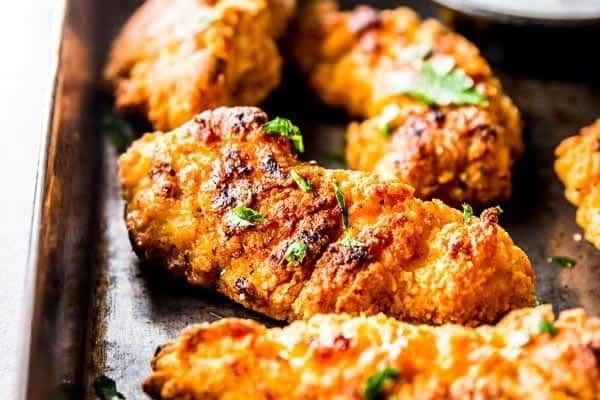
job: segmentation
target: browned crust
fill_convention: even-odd
[[[307,75],[309,83],[326,103],[343,108],[356,117],[367,118],[364,122],[351,124],[348,131],[347,161],[351,168],[394,175],[415,188],[416,195],[421,198],[439,198],[455,206],[463,202],[481,205],[508,198],[511,192],[511,169],[515,159],[523,152],[519,111],[502,91],[501,86],[477,48],[463,37],[447,29],[437,21],[430,19],[423,21],[411,10],[405,7],[381,11],[361,5],[350,11],[339,11],[335,1],[326,1],[306,2],[300,13],[292,46],[294,58]],[[432,107],[409,96],[395,93],[389,77],[402,71],[416,68],[415,62],[405,57],[406,49],[426,43],[432,46],[431,57],[448,56],[473,79],[477,88],[486,95],[488,102],[479,106],[456,106]],[[389,124],[390,138],[382,137],[381,130],[385,123]],[[391,109],[396,109],[394,118],[388,119]]]
[[[104,75],[115,93],[117,110],[121,112],[139,113],[147,117],[157,129],[171,129],[190,119],[198,112],[219,106],[241,104],[253,105],[265,98],[280,80],[282,62],[274,41],[286,25],[294,9],[295,0],[149,0],[131,17],[113,44]],[[202,22],[211,18],[216,19],[208,26]]]
[[[333,399],[362,399],[361,390],[368,377],[385,368],[394,366],[400,373],[400,378],[391,382],[385,394],[400,399],[438,400],[489,399],[563,399],[596,400],[600,398],[600,319],[587,317],[582,309],[564,311],[553,324],[557,332],[555,336],[540,332],[540,322],[554,320],[550,305],[514,311],[494,327],[486,326],[475,329],[452,325],[436,327],[409,325],[381,315],[366,317],[351,317],[347,315],[320,315],[284,328],[269,329],[251,320],[226,319],[210,324],[201,324],[188,327],[179,338],[165,345],[152,361],[153,372],[144,384],[144,390],[154,399]]]
[[[579,134],[563,140],[556,149],[555,154],[557,158],[554,165],[556,173],[565,186],[565,197],[577,207],[576,221],[584,230],[585,238],[600,250],[600,119],[586,127],[582,128]]]
[[[387,180],[375,174],[327,169],[297,161],[286,138],[266,135],[263,126],[268,117],[257,108],[237,107],[204,112],[173,132],[148,134],[136,142],[119,160],[123,192],[127,205],[126,222],[134,244],[143,258],[187,279],[190,284],[215,289],[247,307],[277,319],[293,320],[324,312],[375,313],[382,312],[403,320],[436,324],[454,322],[471,325],[494,321],[509,310],[533,304],[534,298],[534,273],[526,256],[497,224],[497,209],[489,210],[468,224],[464,223],[461,214],[438,201],[426,202],[416,199],[411,188],[395,180]],[[244,229],[227,226],[224,216],[236,205],[251,207],[264,215],[266,221]],[[291,265],[283,257],[289,245],[302,240],[308,245],[307,255],[300,265]],[[333,181],[338,181],[348,205],[350,228],[344,232],[333,188]],[[314,186],[314,193],[303,192],[289,175],[292,167]],[[339,241],[347,234],[365,245],[347,248]]]

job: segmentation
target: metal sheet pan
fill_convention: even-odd
[[[40,163],[36,214],[32,228],[29,299],[31,304],[26,326],[21,399],[48,399],[51,391],[61,388],[61,399],[93,398],[88,385],[101,372],[113,377],[129,399],[144,398],[139,385],[149,372],[149,361],[156,346],[173,337],[187,324],[233,316],[254,318],[272,325],[277,323],[247,310],[212,292],[191,288],[158,272],[143,271],[132,251],[122,219],[123,203],[119,196],[115,150],[99,130],[99,110],[106,103],[97,77],[110,39],[139,2],[132,0],[73,0],[68,5],[62,39],[53,110]],[[600,115],[600,89],[584,84],[542,81],[511,75],[503,75],[504,85],[524,113],[527,152],[516,168],[514,197],[504,205],[502,223],[531,258],[537,272],[538,295],[542,302],[552,303],[557,310],[583,305],[592,314],[600,314],[600,253],[584,241],[575,241],[572,236],[580,231],[574,223],[574,210],[562,196],[562,187],[552,171],[553,148],[563,138]],[[266,101],[265,108],[270,114],[288,116],[300,125],[308,139],[309,158],[331,165],[324,154],[341,149],[347,117],[318,103],[297,74],[288,67],[283,85]],[[548,256],[567,255],[577,258],[577,266],[572,269],[561,269],[548,263]],[[431,13],[425,5],[416,4],[421,12]]]

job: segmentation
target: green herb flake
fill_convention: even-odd
[[[429,62],[429,64],[433,70],[437,75],[443,76],[449,74],[453,70],[455,66],[455,62],[454,58],[444,55],[440,55],[442,56],[437,56],[432,58]]]
[[[348,216],[348,211],[344,195],[339,186],[339,182],[335,181],[334,180],[333,185],[334,191],[336,199],[341,211],[342,216],[342,220],[344,229],[347,229],[349,225]]]
[[[572,268],[576,265],[576,261],[572,258],[567,256],[554,256],[556,257],[551,257],[550,260],[551,262],[560,266],[564,268]]]
[[[465,202],[462,206],[463,210],[463,219],[465,224],[470,224],[472,220],[473,216],[473,210],[472,206],[466,203]]]
[[[502,214],[504,211],[504,209],[499,205],[498,205],[495,207],[499,214]]]
[[[225,215],[225,221],[228,226],[249,227],[254,225],[256,223],[265,221],[263,215],[249,208],[242,206],[237,206]]]
[[[379,132],[382,137],[388,139],[393,133],[393,129],[395,120],[400,116],[401,110],[399,106],[395,105],[390,105],[385,107],[379,119]]]
[[[93,385],[94,390],[96,395],[102,400],[126,399],[122,393],[118,392],[115,381],[108,377],[104,375],[100,375],[94,380]]]
[[[309,193],[313,193],[314,189],[311,184],[307,181],[294,169],[292,169],[290,173],[292,177],[299,187],[305,192]]]
[[[101,126],[102,132],[110,137],[114,147],[119,154],[125,152],[136,138],[135,132],[126,120],[116,115],[113,111],[107,110],[102,113],[101,122]]]
[[[543,320],[538,324],[538,329],[539,333],[543,333],[547,334],[551,336],[555,336],[557,334],[557,330],[553,323],[549,321],[545,320]]]
[[[411,61],[418,61],[423,60],[432,52],[433,48],[430,43],[422,43],[406,47],[403,51],[402,54],[406,60]]]
[[[199,31],[203,31],[207,29],[215,22],[219,19],[219,17],[218,13],[213,10],[209,8],[206,9],[206,10],[202,12],[198,19],[198,27]]]
[[[295,125],[288,119],[280,117],[277,117],[272,120],[267,122],[264,126],[268,135],[276,135],[278,134],[289,139],[296,151],[300,153],[304,153],[304,147],[303,138],[299,128]]]
[[[288,247],[284,256],[284,259],[293,265],[297,265],[301,264],[307,253],[308,249],[307,244],[303,241],[296,241]]]
[[[355,247],[363,247],[367,246],[363,243],[356,240],[350,236],[347,236],[341,240],[340,243],[342,246],[350,248]]]
[[[382,137],[387,138],[388,138],[391,136],[392,132],[392,127],[390,123],[384,123],[380,129],[380,133]]]
[[[400,372],[397,368],[388,367],[374,374],[368,378],[366,383],[363,389],[363,396],[365,400],[377,400],[381,399],[387,382],[392,380],[396,380],[400,378]]]
[[[471,78],[461,69],[452,67],[445,57],[440,61],[423,63],[420,73],[410,70],[405,70],[395,74],[394,79],[395,90],[399,93],[406,94],[431,105],[438,105],[443,106],[453,104],[467,104],[480,105],[486,101],[486,97],[477,91]]]

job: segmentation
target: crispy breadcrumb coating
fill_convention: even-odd
[[[483,326],[475,329],[452,325],[436,327],[410,325],[382,315],[353,317],[346,315],[317,315],[306,321],[295,322],[288,327],[268,329],[252,320],[225,319],[209,324],[198,324],[186,328],[178,339],[165,345],[152,361],[153,374],[144,382],[144,390],[154,399],[299,399],[365,399],[364,390],[368,378],[386,369],[396,372],[381,389],[379,398],[434,400],[571,399],[586,400],[600,400],[600,319],[587,316],[582,309],[563,311],[555,322],[550,305],[513,311],[496,326]]]
[[[592,243],[596,248],[600,249],[600,119],[589,126],[582,129],[578,135],[564,139],[556,149],[555,154],[557,158],[555,162],[555,170],[565,187],[565,197],[577,207],[576,221],[583,228],[586,240]]]
[[[351,11],[340,12],[334,1],[307,2],[301,9],[291,52],[317,94],[328,104],[345,108],[353,116],[367,118],[364,122],[350,124],[347,137],[347,160],[350,168],[395,175],[415,188],[417,196],[423,198],[439,198],[454,205],[464,202],[481,205],[508,198],[511,192],[511,167],[523,149],[519,111],[502,91],[500,83],[474,45],[461,36],[449,30],[433,19],[423,21],[409,8],[379,11],[366,6],[360,6]],[[397,81],[408,72],[420,71],[423,60],[443,60],[464,71],[487,101],[480,105],[458,105],[432,106],[410,95],[397,93]]]
[[[509,310],[534,304],[534,273],[527,257],[498,224],[498,210],[490,209],[467,224],[459,212],[438,201],[425,202],[414,197],[412,188],[398,181],[363,172],[325,169],[314,164],[301,162],[292,154],[288,138],[266,134],[267,115],[256,107],[236,107],[204,112],[172,132],[147,134],[136,142],[119,160],[123,194],[127,203],[126,222],[134,246],[140,257],[186,279],[191,284],[214,289],[249,308],[281,320],[304,319],[318,313],[340,312],[374,314],[380,312],[408,321],[438,324],[450,322],[472,325],[494,321]],[[236,224],[233,211],[242,205],[259,214],[251,223]],[[290,248],[305,251],[298,263],[288,257]],[[313,188],[305,191],[292,174],[292,169]],[[343,229],[342,209],[347,211],[349,228]],[[345,201],[346,207],[339,207],[340,200]]]
[[[253,105],[259,103],[279,84],[282,64],[274,39],[281,34],[292,14],[295,6],[295,0],[148,0],[129,20],[113,44],[104,76],[115,92],[117,111],[139,113],[147,117],[156,129],[171,129],[190,119],[198,112],[223,105]]]

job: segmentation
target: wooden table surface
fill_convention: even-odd
[[[52,53],[50,44],[53,30],[56,30],[55,0],[22,0],[3,3],[0,18],[0,47],[3,51],[0,66],[0,126],[2,130],[0,150],[0,177],[2,197],[0,201],[0,258],[3,264],[0,281],[0,310],[3,316],[0,320],[0,352],[4,358],[0,365],[0,386],[5,399],[16,399],[16,387],[21,352],[20,344],[24,302],[23,292],[26,270],[26,261],[40,139],[47,116],[47,101],[50,95],[50,81]]]

